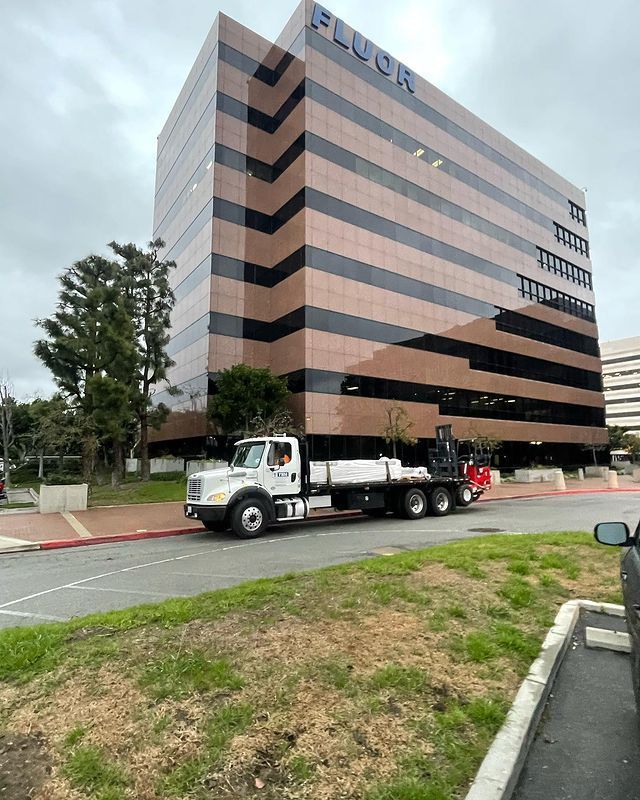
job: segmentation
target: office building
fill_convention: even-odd
[[[640,336],[601,342],[601,350],[606,409],[606,425],[623,427],[627,432],[640,433]]]
[[[155,448],[197,454],[206,444],[205,408],[219,371],[241,361],[288,376],[295,416],[305,426],[314,458],[376,456],[384,446],[379,437],[389,399],[402,401],[414,422],[418,460],[437,423],[452,423],[457,437],[484,435],[503,440],[502,458],[505,465],[545,459],[578,461],[581,444],[607,440],[584,193],[402,64],[402,52],[390,54],[318,4],[302,2],[274,44],[219,13],[158,139],[154,234],[166,241],[166,255],[178,264],[173,276],[176,298],[170,352],[175,362],[170,377],[182,396],[159,395],[175,412],[155,438]]]

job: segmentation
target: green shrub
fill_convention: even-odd
[[[48,485],[68,485],[77,484],[82,482],[77,474],[61,473],[53,473],[51,474],[45,475],[44,483]]]
[[[181,471],[172,471],[174,472],[154,473],[151,474],[151,481],[186,481],[186,474]]]

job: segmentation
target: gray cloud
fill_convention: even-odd
[[[0,135],[3,146],[0,158],[0,314],[3,336],[0,372],[10,372],[19,396],[52,390],[51,378],[32,355],[32,343],[38,334],[32,320],[52,313],[57,295],[56,274],[91,251],[103,252],[111,239],[145,242],[151,234],[156,137],[219,8],[270,39],[277,35],[293,10],[293,4],[279,0],[257,11],[249,0],[216,6],[200,0],[180,4],[166,0],[31,0],[27,3],[0,0],[4,36],[0,52]],[[635,191],[640,179],[640,112],[636,103],[640,55],[635,43],[640,7],[631,0],[616,0],[605,9],[593,0],[524,4],[506,0],[422,0],[376,9],[364,0],[351,0],[331,9],[577,185],[586,187],[600,327],[603,339],[638,334],[635,310],[640,304],[640,204]]]

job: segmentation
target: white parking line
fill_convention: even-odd
[[[198,572],[192,572],[172,571],[170,575],[175,575],[191,577],[221,578],[248,580],[258,580],[266,576],[250,575],[244,575],[240,576],[236,574],[223,574],[211,572],[206,573]]]
[[[68,585],[68,589],[88,591],[98,592],[117,593],[151,596],[167,598],[168,597],[187,597],[189,595],[138,590],[133,590],[113,588],[72,585]]]
[[[38,619],[48,621],[66,621],[66,618],[50,615],[36,613],[15,611],[16,610],[0,610],[0,614],[21,617]]]

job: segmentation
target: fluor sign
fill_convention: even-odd
[[[394,77],[399,85],[405,87],[410,93],[415,93],[415,78],[413,73],[402,64],[398,62],[388,53],[382,50],[374,49],[373,43],[365,38],[359,32],[354,31],[352,36],[348,33],[344,22],[338,18],[333,17],[325,8],[316,3],[313,10],[310,26],[319,31],[322,27],[328,30],[333,22],[333,41],[346,50],[350,50],[361,60],[367,62],[373,60],[378,71],[387,77]]]

